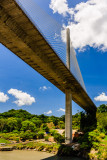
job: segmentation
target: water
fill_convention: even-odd
[[[0,160],[83,160],[79,158],[69,157],[58,157],[53,154],[48,153],[44,152],[32,151],[20,150],[22,151],[18,150],[13,150],[15,151],[8,151],[4,152],[6,151],[1,151],[0,154]]]

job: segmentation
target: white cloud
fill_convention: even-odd
[[[60,15],[63,11],[63,15],[66,13],[68,13],[70,17],[71,15],[71,20],[69,20],[68,25],[65,27],[69,27],[71,31],[71,38],[74,48],[77,49],[83,50],[86,46],[88,46],[100,49],[100,50],[105,51],[107,50],[107,0],[89,0],[86,2],[82,2],[76,5],[75,8],[74,8],[69,8],[66,0],[51,0],[50,8],[53,9],[54,14],[56,12],[58,12]],[[59,3],[55,1],[58,1],[65,4],[66,6],[64,10],[64,12],[62,8],[62,12],[60,10],[61,6],[56,3]],[[63,31],[62,36],[63,34],[63,41],[65,38],[65,36]],[[70,9],[73,11],[71,12],[70,13]]]
[[[107,96],[103,91],[100,95],[94,98],[95,101],[107,101]]]
[[[58,110],[56,111],[61,111],[65,112],[65,109],[61,108]]]
[[[40,87],[39,90],[45,91],[49,89],[50,89],[50,87],[44,86],[42,87]]]
[[[11,89],[7,92],[10,94],[14,96],[17,100],[12,103],[14,103],[18,105],[19,106],[28,105],[32,105],[32,103],[36,102],[34,97],[30,97],[32,96],[26,93],[27,92],[23,92],[20,90],[15,89]]]
[[[48,112],[44,112],[44,114],[51,114],[52,112],[50,109]]]
[[[7,95],[2,92],[0,92],[0,102],[1,102],[5,103],[9,98]]]
[[[51,0],[51,2],[49,6],[53,11],[53,13],[59,12],[57,13],[64,15],[62,16],[66,16],[67,12],[71,9],[68,8],[67,0]]]

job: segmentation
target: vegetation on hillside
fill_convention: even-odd
[[[89,158],[93,160],[97,159],[100,160],[106,160],[107,158],[107,105],[105,105],[103,104],[99,106],[97,110],[96,116],[96,120],[92,118],[95,118],[90,116],[92,115],[84,114],[83,115],[83,120],[84,120],[82,124],[83,126],[82,125],[82,129],[84,132],[84,136],[79,138],[78,141],[81,145],[81,148],[87,150],[89,153]]]
[[[41,115],[35,115],[21,109],[20,110],[16,110],[12,109],[7,112],[1,113],[0,114],[0,143],[7,143],[7,144],[14,141],[17,142],[21,142],[14,147],[18,148],[39,148],[39,150],[45,150],[43,149],[49,150],[53,150],[53,148],[57,151],[61,149],[61,148],[60,144],[64,142],[64,132],[62,135],[57,132],[56,129],[64,129],[65,127],[65,117],[64,115],[60,117]],[[77,113],[73,116],[72,121],[72,125],[73,129],[77,129],[78,131],[82,131],[84,134],[74,140],[80,144],[80,150],[84,150],[89,153],[90,160],[91,159],[99,159],[106,160],[107,158],[107,105],[102,104],[98,107],[97,112],[95,117],[95,115],[83,112]],[[31,142],[27,144],[22,144],[22,142],[27,140],[32,141],[38,139],[43,139],[43,138],[47,141],[53,137],[55,142],[59,143],[59,144],[55,146],[53,145],[51,146],[39,143],[35,143]],[[63,152],[64,154],[69,151],[68,150],[67,148],[63,148]],[[71,151],[71,149],[69,153],[70,155]]]
[[[49,116],[43,115],[45,114],[39,115],[35,115],[28,112],[24,110],[20,109],[21,110],[16,110],[12,109],[12,110],[7,111],[9,112],[0,113],[0,132],[3,133],[11,133],[9,132],[16,133],[29,131],[32,132],[39,132],[40,130],[44,132],[49,132],[49,129],[64,129],[65,127],[65,115],[61,116],[62,117]],[[73,116],[73,129],[79,129],[80,127],[80,113],[78,113]]]
[[[4,139],[9,140],[18,141],[16,142],[22,141],[36,139],[40,139],[44,138],[45,134],[48,133],[48,136],[52,136],[51,135],[53,134],[55,140],[57,142],[59,138],[59,142],[64,142],[64,135],[61,135],[55,132],[54,135],[52,129],[64,129],[65,125],[65,116],[58,117],[52,116],[46,116],[42,114],[43,115],[35,115],[28,112],[24,110],[20,109],[21,110],[16,110],[12,109],[12,110],[7,111],[9,112],[0,113],[0,137]],[[49,137],[47,137],[47,138],[48,139]]]

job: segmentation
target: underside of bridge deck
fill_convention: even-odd
[[[52,83],[63,92],[65,93],[67,89],[71,89],[72,97],[73,100],[80,106],[87,111],[92,113],[96,111],[96,107],[85,91],[79,83],[57,55],[50,45],[49,45],[40,32],[33,24],[17,4],[14,0],[0,0],[0,42],[20,58],[43,76]]]

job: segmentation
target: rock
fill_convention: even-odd
[[[3,143],[0,143],[0,146],[5,146],[7,144]]]
[[[36,147],[34,150],[35,151],[37,151]]]
[[[28,150],[31,150],[29,147]]]
[[[54,142],[54,137],[49,137],[48,141],[50,142]]]
[[[74,151],[79,151],[80,149],[80,144],[77,143],[72,146],[72,147]]]
[[[45,148],[41,151],[46,152],[46,148]]]
[[[0,151],[12,151],[13,149],[13,147],[0,147]]]

